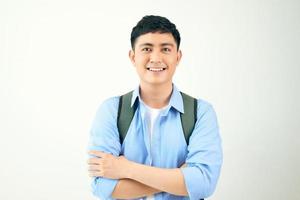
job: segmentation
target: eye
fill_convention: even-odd
[[[163,48],[163,50],[162,48],[163,52],[171,52],[171,49],[169,48]]]
[[[151,50],[151,48],[147,47],[146,47],[141,50],[144,52],[150,52]]]

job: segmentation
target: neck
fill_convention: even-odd
[[[140,93],[141,97],[145,104],[153,108],[162,108],[168,104],[171,96],[172,90],[172,83],[165,85],[154,85],[142,84],[141,82],[140,87]]]

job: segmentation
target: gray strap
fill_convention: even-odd
[[[197,118],[197,99],[194,98],[182,92],[181,93],[183,99],[184,109],[184,113],[182,113],[180,114],[181,118],[181,121],[184,134],[187,145],[189,144],[189,139],[191,135],[195,125]]]
[[[131,108],[131,103],[132,95],[133,91],[132,91],[128,93],[121,96],[120,96],[118,112],[117,125],[119,132],[120,140],[121,145],[126,135],[132,120],[133,119],[136,108],[136,107],[135,103]]]
[[[132,95],[133,91],[130,92],[125,94],[121,96],[120,96],[118,112],[117,125],[119,133],[120,139],[120,143],[122,144],[124,140],[130,125],[135,113],[137,107],[136,103],[136,101],[132,107],[131,108],[131,103]],[[181,93],[183,99],[184,109],[184,113],[180,114],[182,126],[185,138],[187,144],[189,144],[189,139],[191,135],[195,125],[197,118],[197,99],[194,98],[182,92]]]

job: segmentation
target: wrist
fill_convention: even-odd
[[[133,162],[134,161],[129,161],[128,164],[128,169],[126,174],[126,178],[131,179],[133,179],[135,170],[137,163]]]

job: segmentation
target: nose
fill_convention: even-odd
[[[162,61],[162,56],[160,52],[158,51],[152,51],[151,55],[150,56],[150,62],[153,63],[161,63]]]

